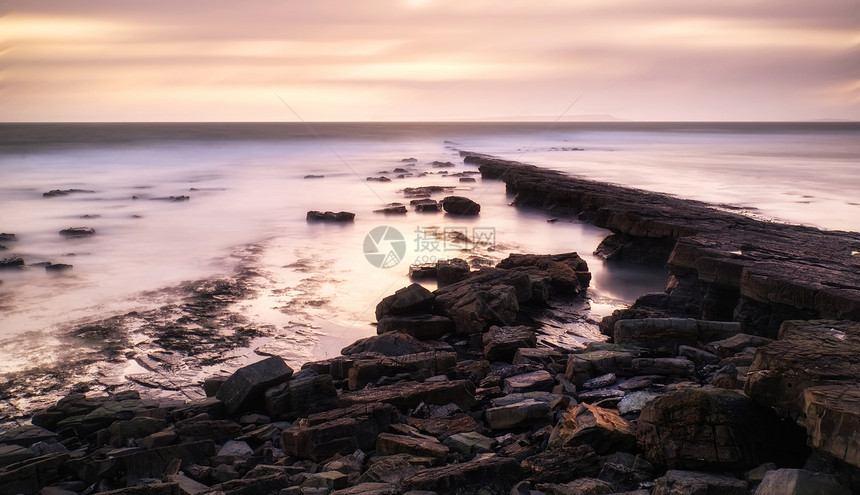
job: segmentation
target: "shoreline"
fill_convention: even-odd
[[[860,349],[860,252],[860,234],[762,222],[696,202],[576,178],[550,170],[463,151],[464,162],[478,165],[484,179],[502,179],[517,204],[585,220],[614,232],[597,249],[607,260],[652,265],[667,263],[671,275],[667,292],[642,295],[634,305],[605,318],[600,328],[615,341],[575,350],[538,347],[530,311],[571,304],[587,286],[590,275],[578,255],[512,255],[496,267],[473,272],[432,292],[408,286],[377,306],[378,336],[357,341],[336,358],[308,363],[295,373],[277,356],[204,384],[208,398],[184,404],[157,404],[123,391],[111,397],[89,398],[74,394],[37,415],[21,437],[28,451],[39,442],[64,448],[5,467],[0,479],[31,490],[24,474],[73,488],[96,486],[94,493],[163,493],[136,488],[141,479],[156,479],[164,493],[194,485],[199,493],[403,493],[409,489],[456,493],[508,493],[514,485],[547,493],[572,493],[590,486],[597,493],[662,493],[697,482],[742,493],[769,477],[796,475],[801,467],[837,489],[858,489],[858,445],[840,425],[860,423],[856,350]],[[100,472],[122,466],[125,477],[107,482]],[[152,461],[166,456],[184,460],[175,470]],[[830,370],[815,369],[814,353],[831,359]],[[728,432],[728,437],[712,437],[714,427]],[[668,416],[687,418],[680,429]]]

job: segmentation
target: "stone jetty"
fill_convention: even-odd
[[[535,316],[543,310],[581,302],[591,278],[586,262],[575,253],[512,255],[495,266],[471,271],[464,260],[449,261],[426,273],[441,280],[436,291],[412,283],[383,299],[376,308],[377,334],[346,346],[339,356],[292,369],[277,355],[201,383],[208,398],[190,402],[151,401],[132,390],[101,396],[73,392],[23,425],[0,434],[0,494],[336,494],[633,494],[638,495],[860,493],[860,249],[860,235],[762,222],[710,205],[574,178],[561,173],[465,152],[465,163],[478,164],[484,180],[503,179],[519,205],[546,209],[554,217],[576,217],[612,231],[598,250],[608,261],[668,265],[671,275],[664,292],[643,295],[634,305],[605,318],[600,327],[608,339],[575,350],[547,344]]]

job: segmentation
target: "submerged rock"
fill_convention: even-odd
[[[59,231],[60,235],[70,238],[81,237],[86,237],[94,235],[96,233],[95,229],[88,227],[71,227]]]
[[[478,215],[481,208],[479,204],[468,198],[460,196],[447,196],[442,201],[442,207],[446,212],[457,215]]]
[[[61,190],[55,189],[57,190],[52,190],[48,192],[43,193],[43,197],[53,197],[66,196],[70,194],[77,193],[92,193],[96,192],[91,190],[75,189],[71,189]]]
[[[306,219],[308,221],[340,222],[352,222],[355,217],[355,213],[343,211],[337,213],[330,211],[320,212],[322,211],[313,210],[307,212]]]

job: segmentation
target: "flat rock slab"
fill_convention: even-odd
[[[494,487],[501,490],[508,490],[520,478],[520,464],[516,459],[501,457],[491,454],[485,454],[477,457],[471,461],[421,470],[405,483],[405,489],[422,490],[431,490],[443,493],[451,493],[455,490],[475,486],[485,486]]]
[[[292,376],[293,371],[280,357],[274,356],[238,369],[219,389],[216,397],[224,403],[229,413],[234,414],[257,403],[261,405],[263,396],[266,389],[284,382]]]
[[[435,440],[388,433],[382,433],[377,437],[376,450],[378,454],[385,455],[404,453],[416,456],[420,456],[433,458],[437,464],[443,464],[449,452],[448,447]]]
[[[767,472],[755,493],[757,495],[799,495],[816,494],[839,495],[849,495],[852,490],[840,484],[836,476],[823,473],[816,473],[800,469],[775,469]]]
[[[387,315],[378,320],[377,333],[382,334],[390,332],[401,332],[412,336],[420,340],[437,339],[454,330],[454,325],[453,320],[444,316],[426,314],[428,315]]]
[[[751,366],[745,389],[747,395],[762,403],[800,413],[804,412],[804,390],[814,386],[846,383],[860,383],[860,323],[847,321],[817,320],[813,321],[787,321],[782,324],[778,340],[756,349],[755,357]]]
[[[544,391],[549,392],[555,384],[555,380],[550,373],[545,370],[539,370],[509,377],[504,379],[503,386],[503,390],[506,394],[517,393],[522,393],[536,391]]]
[[[748,495],[748,486],[746,482],[730,476],[705,472],[691,471],[670,470],[662,477],[657,480],[654,489],[653,495],[708,495],[712,494],[727,495]]]
[[[416,407],[422,402],[435,405],[455,404],[464,410],[468,410],[476,403],[474,383],[467,380],[457,380],[444,382],[402,382],[387,386],[343,393],[339,398],[339,406],[346,407],[357,404],[378,403],[384,403],[391,404],[401,410],[405,410]]]
[[[555,427],[550,437],[550,447],[554,448],[586,444],[592,447],[598,453],[605,454],[617,451],[629,451],[636,443],[636,430],[634,426],[623,418],[615,411],[583,403],[567,410],[562,418]]]
[[[850,464],[860,467],[860,384],[856,383],[808,387],[804,392],[804,404],[805,422],[810,445]]]
[[[484,355],[490,362],[499,361],[511,362],[519,348],[532,348],[536,346],[537,339],[535,330],[526,326],[491,326],[488,332],[484,333],[482,337]]]

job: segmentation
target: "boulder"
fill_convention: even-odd
[[[799,469],[775,469],[767,472],[756,490],[754,495],[849,495],[852,491],[847,487],[842,485],[834,475],[822,473],[817,473]]]
[[[449,213],[457,215],[478,215],[481,208],[479,204],[466,197],[458,196],[447,196],[441,202],[444,210]]]
[[[735,391],[702,388],[681,390],[658,397],[644,406],[638,419],[638,441],[650,462],[673,469],[738,470],[749,469],[772,457],[780,448],[780,439],[784,437],[777,427],[779,421],[771,410],[755,403],[747,397]]]
[[[73,265],[69,264],[57,263],[51,263],[45,266],[46,272],[51,273],[58,273],[67,271],[72,269]]]
[[[481,487],[486,486],[498,490],[507,491],[520,477],[520,465],[515,459],[502,457],[491,454],[483,454],[470,461],[421,470],[403,484],[406,490],[430,490],[445,493],[451,493],[455,490],[461,491],[470,487]]]
[[[654,318],[635,320],[620,320],[615,323],[614,340],[615,344],[626,344],[649,350],[648,355],[659,356],[673,356],[678,345],[696,346],[698,342],[698,326],[696,320],[688,319]]]
[[[656,480],[653,495],[748,495],[748,487],[746,482],[730,476],[703,472],[691,471],[670,470],[662,477]]]
[[[423,402],[427,404],[442,405],[453,403],[465,410],[469,410],[476,402],[474,397],[475,391],[474,384],[466,379],[441,382],[400,382],[392,385],[349,392],[345,392],[339,396],[339,403],[342,408],[357,404],[380,403],[391,404],[403,411],[417,406]]]
[[[0,270],[5,269],[19,269],[24,267],[25,265],[23,258],[19,257],[8,257],[0,259]]]
[[[354,221],[355,213],[343,211],[338,212],[328,211],[323,212],[315,210],[307,211],[306,220],[312,222],[316,221],[329,222],[350,222]]]
[[[377,325],[377,332],[379,335],[391,332],[400,332],[411,336],[419,340],[424,340],[437,339],[455,330],[453,320],[445,316],[435,315],[423,314],[421,315],[388,315],[381,318]]]
[[[436,439],[432,439],[387,433],[382,433],[377,437],[376,449],[377,453],[383,455],[389,455],[403,453],[409,454],[415,456],[429,457],[435,460],[435,464],[443,464],[450,450]]]
[[[543,422],[549,422],[552,417],[552,410],[549,404],[545,402],[537,401],[533,399],[527,399],[512,404],[497,406],[488,408],[485,412],[487,424],[492,430],[503,430],[517,428]]]
[[[805,424],[809,439],[810,446],[856,467],[860,467],[860,396],[860,382],[850,382],[845,384],[815,386],[804,389],[804,404]]]
[[[431,313],[434,307],[435,295],[431,292],[419,284],[414,283],[406,287],[398,290],[394,294],[384,298],[377,306],[375,312],[377,320],[381,319],[384,315],[404,315],[426,313]]]
[[[293,371],[279,356],[273,356],[241,368],[234,372],[227,381],[223,383],[216,394],[216,398],[224,403],[229,413],[234,414],[256,407],[263,407],[263,394],[267,389],[286,381],[292,376]]]
[[[459,258],[437,261],[435,266],[438,283],[443,285],[458,282],[469,277],[471,269],[467,261]]]
[[[602,459],[588,444],[575,445],[549,449],[526,458],[521,463],[524,477],[533,483],[563,483],[579,477],[596,477],[601,470]]]
[[[382,376],[392,377],[402,374],[409,374],[417,372],[416,376],[428,377],[445,373],[456,366],[456,352],[444,352],[432,351],[393,357],[389,357],[361,360],[357,361],[350,369],[348,375],[348,389],[353,390],[358,390],[365,387],[369,383],[374,383]]]
[[[779,339],[756,349],[754,360],[749,371],[745,392],[756,401],[802,414],[804,407],[804,391],[810,387],[822,385],[841,384],[847,382],[860,383],[860,322],[835,320],[815,320],[811,321],[784,321],[779,332]]]
[[[405,205],[397,203],[398,204],[394,204],[388,205],[381,209],[373,210],[374,213],[381,213],[387,215],[397,214],[401,214],[405,215],[407,212],[407,208]]]
[[[528,392],[537,391],[550,391],[556,383],[552,375],[544,369],[516,375],[505,378],[503,382],[503,392],[507,394]]]
[[[549,442],[550,448],[588,444],[597,452],[603,454],[618,451],[628,451],[636,444],[636,430],[634,426],[620,416],[615,411],[583,403],[568,409],[553,430]]]
[[[455,433],[444,440],[443,444],[449,448],[464,455],[468,455],[492,452],[496,444],[495,440],[474,431]]]
[[[773,342],[773,339],[754,335],[740,333],[726,339],[710,342],[705,346],[705,350],[719,356],[724,358],[732,356],[739,353],[745,349],[750,348],[755,348],[763,346]]]
[[[50,441],[55,440],[58,436],[57,434],[34,424],[13,427],[0,435],[0,444],[9,444],[18,445],[24,447],[28,447],[38,442]]]
[[[490,362],[499,361],[511,362],[518,349],[523,348],[531,348],[535,347],[537,340],[535,330],[526,326],[506,326],[500,327],[495,325],[490,327],[489,331],[483,334],[482,338],[484,355]]]
[[[436,290],[436,302],[442,313],[450,317],[454,322],[457,333],[462,334],[481,333],[490,324],[508,325],[514,322],[520,307],[517,295],[516,281],[512,280],[499,281],[475,282],[475,275],[467,279]],[[531,295],[530,285],[527,276],[523,276],[521,281],[529,286],[529,295]],[[488,274],[490,269],[485,269],[478,273]]]
[[[437,212],[442,209],[440,204],[435,200],[427,198],[422,199],[410,201],[410,203],[414,208],[416,212]]]
[[[631,369],[635,374],[644,375],[676,376],[678,377],[691,376],[695,376],[695,366],[693,362],[685,358],[636,358],[631,361]]]
[[[569,355],[565,375],[568,380],[578,387],[580,387],[588,380],[594,377],[611,373],[619,374],[622,370],[630,368],[635,355],[629,352],[611,351],[603,350]]]
[[[59,234],[65,237],[69,238],[86,237],[94,235],[96,233],[95,229],[88,227],[71,227],[59,231]]]
[[[583,288],[589,285],[591,277],[587,264],[576,252],[547,255],[527,254],[512,254],[507,258],[501,261],[497,266],[504,269],[525,268],[536,268],[543,272],[548,277],[548,281],[555,291],[562,294],[576,294]]]
[[[0,233],[0,242],[10,242],[17,241],[18,239],[16,234],[10,233]]]
[[[342,349],[341,353],[346,356],[353,356],[363,353],[375,353],[384,356],[399,356],[437,350],[442,350],[443,346],[439,346],[423,342],[412,336],[407,333],[397,332],[387,332],[380,335],[360,339],[348,346]],[[446,350],[452,350],[448,345]]]

